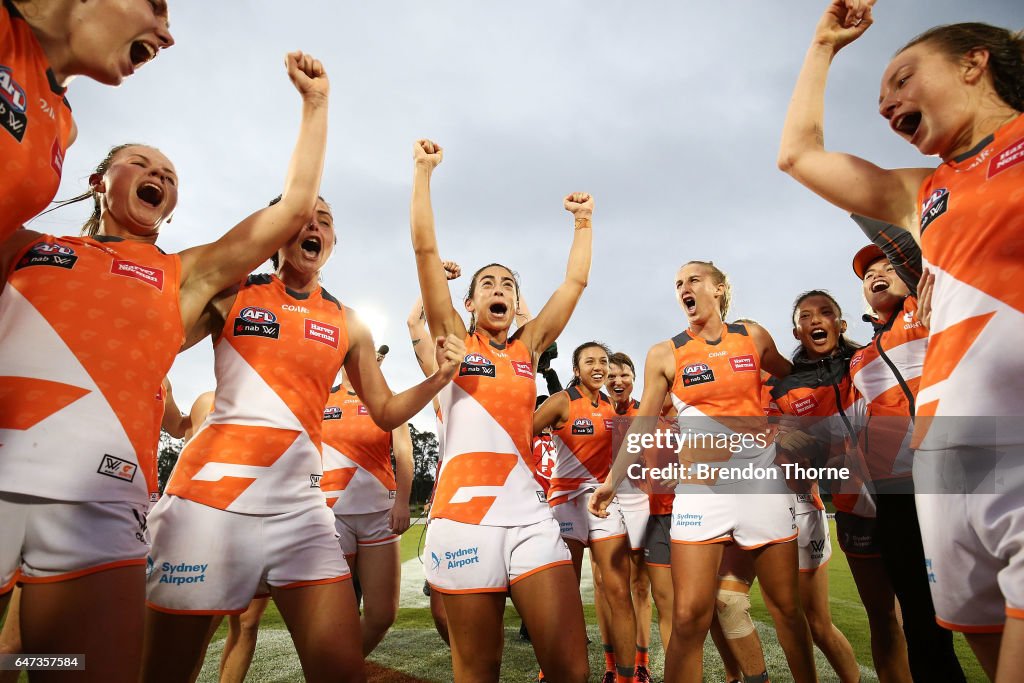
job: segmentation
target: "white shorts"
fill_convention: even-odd
[[[149,522],[153,545],[148,564],[147,605],[159,611],[171,613],[238,614],[245,610],[254,596],[269,592],[269,587],[290,588],[341,581],[350,578],[349,568],[340,549],[334,527],[334,513],[325,505],[272,515],[257,515],[229,512],[166,494],[153,509]]]
[[[598,542],[627,536],[627,529],[625,520],[617,495],[607,506],[608,517],[602,518],[591,514],[588,509],[588,501],[593,491],[587,491],[567,501],[551,507],[552,513],[560,528],[560,533],[562,537],[580,542],[585,546],[592,542]]]
[[[676,496],[673,505],[671,539],[673,543],[697,544],[733,541],[743,549],[751,549],[770,544],[794,540],[798,535],[795,518],[795,495],[780,493],[775,494],[685,493]]]
[[[1021,492],[1023,488],[1020,452],[1008,454],[1017,458],[1017,464],[999,472],[999,493],[964,493],[964,481],[957,480],[966,474],[956,468],[956,459],[977,457],[972,448],[946,452],[955,458],[939,468],[937,459],[943,452],[917,452],[914,461],[914,482],[918,490],[937,491],[936,475],[953,493],[916,493],[915,498],[932,596],[938,623],[947,629],[969,633],[1001,632],[1006,616],[1024,619],[1024,509]],[[982,486],[968,486],[968,490],[987,490]]]
[[[824,565],[830,560],[832,553],[829,525],[826,513],[823,509],[800,513],[796,515],[796,522],[799,534],[798,541],[799,568],[800,572],[811,572]]]
[[[18,494],[0,492],[0,595],[8,592],[17,583],[39,583],[68,580],[104,570],[133,565],[144,566],[149,548],[146,527],[146,505],[126,502],[81,502],[59,501]]]
[[[545,569],[563,564],[571,565],[571,557],[567,546],[560,536],[557,521],[550,519],[520,527],[502,527],[468,524],[442,518],[434,518],[428,526],[424,551],[426,576],[431,588],[442,593],[467,593],[506,592],[510,586],[520,580]]]
[[[636,551],[643,550],[650,510],[649,496],[641,492],[632,492],[628,493],[621,493],[616,496],[622,513],[631,550]]]
[[[368,513],[335,515],[335,528],[343,553],[347,558],[356,555],[360,546],[368,546],[385,545],[398,542],[401,538],[390,529],[390,521],[391,509]]]

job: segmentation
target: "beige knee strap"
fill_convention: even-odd
[[[748,594],[744,592],[728,590],[718,590],[716,605],[718,618],[724,634],[727,639],[737,639],[745,637],[754,632],[754,626],[750,616],[750,599]]]

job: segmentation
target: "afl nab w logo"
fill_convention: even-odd
[[[275,314],[268,310],[254,306],[249,306],[242,309],[234,322],[233,331],[235,336],[257,336],[274,339],[279,339],[279,326]]]
[[[4,128],[20,143],[24,136],[27,124],[26,104],[27,100],[24,90],[14,79],[10,69],[0,65],[0,125]]]
[[[932,222],[947,211],[949,200],[949,191],[945,188],[940,188],[935,190],[922,204],[920,220],[920,228],[922,233],[927,227]]]
[[[460,367],[459,376],[469,376],[496,377],[496,370],[494,364],[487,358],[479,354],[467,354]]]
[[[579,418],[574,421],[570,432],[574,435],[594,435],[594,426],[592,420],[585,418]]]
[[[78,259],[73,249],[59,244],[47,243],[43,242],[35,245],[21,258],[15,267],[16,270],[26,267],[40,265],[53,266],[68,269],[72,269]]]
[[[683,382],[684,387],[711,382],[715,380],[713,371],[708,365],[701,363],[696,363],[684,366],[681,377]]]
[[[327,406],[324,410],[323,416],[323,420],[336,420],[342,418],[342,409],[337,406]]]

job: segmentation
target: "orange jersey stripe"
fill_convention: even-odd
[[[64,96],[64,89],[57,84],[45,54],[29,26],[12,3],[5,0],[0,11],[0,160],[4,181],[0,187],[0,242],[46,207],[57,191],[61,178],[64,155],[73,125],[71,110]]]
[[[147,503],[156,489],[156,447],[160,386],[184,339],[179,304],[180,261],[177,256],[165,254],[153,245],[118,238],[42,237],[28,244],[16,260],[0,299],[0,413],[0,478],[4,490],[67,500],[124,500]]]
[[[195,437],[184,448],[166,492],[220,509],[253,514],[271,514],[295,509],[296,505],[323,505],[321,446],[322,417],[329,391],[349,349],[344,306],[322,289],[306,294],[290,291],[277,276],[253,275],[239,291],[214,347],[217,382],[213,411]]]
[[[381,429],[374,423],[362,401],[353,392],[348,392],[342,387],[334,387],[323,412],[323,459],[325,480],[334,470],[353,470],[345,486],[334,490],[340,493],[332,507],[336,514],[359,514],[391,509],[396,494],[397,484],[391,462],[392,434]]]

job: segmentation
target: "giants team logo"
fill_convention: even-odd
[[[574,435],[594,435],[594,424],[589,418],[579,418],[574,421],[572,425],[571,432]]]
[[[10,69],[4,66],[0,66],[0,125],[5,129],[20,143],[24,136],[27,124],[26,104],[27,100],[24,89],[15,81]]]
[[[513,370],[516,375],[528,378],[534,378],[534,372],[531,364],[527,362],[515,361],[511,361],[511,363]]]
[[[922,233],[927,227],[932,222],[947,211],[949,200],[949,191],[945,188],[940,188],[935,190],[922,204],[920,223],[920,228]]]
[[[459,376],[496,377],[496,369],[493,363],[485,357],[479,354],[468,354],[464,358],[459,371]]]
[[[97,473],[114,478],[129,482],[132,482],[137,470],[137,465],[110,455],[104,455],[101,460]]]
[[[701,363],[696,363],[684,366],[681,376],[683,382],[683,386],[686,387],[715,381],[713,370],[708,365]]]
[[[127,260],[120,260],[116,259],[112,261],[110,272],[113,274],[133,278],[146,283],[161,291],[163,290],[164,274],[163,270],[146,267]]]
[[[338,327],[314,320],[310,319],[305,319],[305,327],[304,332],[305,338],[311,340],[319,342],[337,349],[339,348],[340,331]]]
[[[342,409],[337,406],[327,406],[324,410],[323,416],[323,420],[334,420],[342,418]]]
[[[72,269],[78,259],[73,249],[59,244],[43,242],[35,245],[21,257],[15,267],[15,270],[30,266],[41,265]]]
[[[1024,162],[1024,137],[1011,145],[993,158],[989,166],[987,177],[990,179],[996,175],[1020,163]]]
[[[745,356],[730,357],[729,361],[734,372],[756,371],[757,370],[754,358],[752,355],[743,355]]]
[[[249,306],[242,309],[233,324],[234,336],[256,336],[273,339],[278,339],[280,325],[277,321],[275,314],[268,310],[254,306]]]

